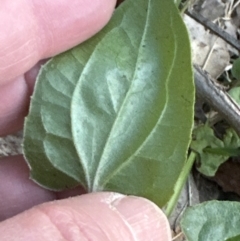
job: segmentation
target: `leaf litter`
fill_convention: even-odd
[[[240,201],[239,178],[239,171],[240,167],[239,156],[239,148],[240,140],[233,129],[226,123],[220,115],[213,110],[202,100],[196,101],[202,109],[201,118],[196,119],[196,128],[193,133],[193,140],[190,147],[197,152],[199,156],[196,168],[201,172],[200,177],[204,180],[210,180],[215,182],[219,185],[212,190],[212,194],[220,185],[219,193],[218,200]],[[213,77],[217,78],[235,101],[239,104],[240,88],[239,77],[239,55],[238,51],[218,37],[211,34],[207,29],[185,16],[184,17],[186,24],[189,28],[191,38],[193,55],[193,62],[197,63]],[[239,240],[239,233],[234,233],[239,230],[239,225],[229,224],[240,218],[238,214],[239,203],[232,202],[224,203],[209,203],[208,214],[199,214],[207,203],[191,208],[186,211],[182,221],[182,228],[189,241],[202,240]],[[229,33],[236,39],[239,38],[239,28],[240,10],[239,1],[222,1],[218,0],[210,1],[195,1],[191,7],[198,11],[201,15],[219,25]],[[213,219],[217,216],[214,213],[218,208],[223,220],[218,219],[218,223]],[[198,182],[197,178],[199,173],[194,170],[195,181]],[[207,200],[215,199],[213,194],[211,198],[199,198]],[[201,217],[205,217],[205,221],[201,224]],[[203,184],[203,190],[209,188]],[[206,125],[199,124],[202,120]],[[202,230],[199,233],[196,229]],[[223,216],[224,209],[226,211]]]

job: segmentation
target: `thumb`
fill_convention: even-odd
[[[146,199],[133,197],[127,197],[119,194],[106,192],[104,193],[98,193],[88,194],[59,201],[55,201],[37,206],[23,213],[1,223],[0,227],[1,241],[16,241],[21,240],[28,241],[32,240],[39,241],[63,241],[69,240],[73,241],[78,240],[111,241],[141,241],[145,240],[160,241],[171,241],[171,235],[167,220],[163,213],[152,203]]]

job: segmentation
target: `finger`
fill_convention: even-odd
[[[3,136],[16,131],[22,128],[23,124],[24,117],[27,113],[28,106],[29,100],[29,95],[30,95],[28,87],[23,76],[20,76],[13,81],[0,87],[0,136]]]
[[[60,192],[53,192],[45,189],[36,184],[31,180],[29,178],[29,169],[27,165],[22,156],[18,156],[8,157],[0,159],[0,175],[1,179],[0,186],[0,222],[34,206],[48,201],[70,197],[86,193],[82,186],[77,188]]]
[[[56,195],[54,193],[44,189],[37,185],[29,179],[29,170],[21,155],[12,157],[4,158],[0,160],[0,175],[1,179],[0,184],[0,221],[4,220],[17,214],[38,204],[48,201],[56,199]]]
[[[33,240],[37,241],[67,240],[79,240],[114,241],[144,241],[148,240],[157,241],[171,241],[170,231],[166,217],[156,206],[146,199],[133,197],[125,197],[119,194],[107,193],[95,193],[40,205],[13,218],[5,221],[0,225],[1,241],[12,241],[23,240],[28,241]]]
[[[28,87],[29,93],[32,94],[34,87],[37,76],[41,68],[49,59],[50,58],[41,60],[28,71],[24,74],[24,78],[26,83]]]
[[[24,75],[18,77],[14,80],[0,87],[0,136],[4,136],[8,134],[13,133],[21,129],[22,129],[24,118],[27,114],[30,100],[30,96],[32,93],[36,77],[38,73],[41,66],[45,61],[39,61],[33,68]]]
[[[65,0],[53,1],[28,1],[24,0],[14,1],[2,0],[0,11],[0,41],[1,45],[0,52],[0,85],[6,83],[6,81],[15,78],[28,70],[39,60],[54,55],[67,49],[87,39],[103,27],[109,19],[113,11],[116,0],[96,0],[92,1],[80,0],[75,0],[69,1]]]

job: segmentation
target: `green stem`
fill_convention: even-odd
[[[232,156],[236,156],[234,157],[240,156],[240,150],[237,148],[207,148],[209,147],[205,148],[204,147],[203,151],[208,153],[217,155],[229,157]]]
[[[174,193],[173,195],[167,204],[166,211],[165,209],[165,214],[169,217],[173,210],[174,209],[179,197],[184,185],[185,185],[187,178],[190,172],[194,162],[196,158],[196,153],[192,151],[191,152],[186,163],[183,168],[177,181],[174,188]]]

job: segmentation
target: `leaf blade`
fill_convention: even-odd
[[[222,201],[210,201],[188,208],[185,212],[181,221],[181,226],[184,233],[189,241],[201,241],[210,240],[214,241],[229,240],[231,238],[238,237],[240,234],[239,230],[240,220],[240,215],[238,215],[238,210],[240,210],[240,205],[238,202]]]
[[[137,1],[128,0],[119,7],[108,26],[99,34],[82,45],[55,58],[46,66],[39,78],[34,96],[36,104],[36,111],[33,106],[26,122],[25,137],[25,154],[32,169],[32,175],[38,182],[45,184],[44,173],[48,165],[52,165],[61,173],[48,184],[49,188],[57,189],[64,186],[62,182],[58,183],[58,179],[67,173],[73,180],[68,182],[68,186],[72,187],[79,183],[89,190],[108,190],[143,196],[149,198],[160,206],[164,205],[172,195],[174,185],[184,164],[189,143],[193,117],[193,110],[194,90],[192,76],[189,41],[186,30],[179,14],[173,2],[168,0],[141,0]],[[39,165],[34,159],[34,154],[41,145],[45,145],[44,154],[50,163],[44,162],[39,171]],[[43,125],[42,129],[36,133],[37,137],[30,133],[35,127],[29,128],[31,121],[37,114],[39,126]],[[48,143],[57,136],[60,138],[60,145]],[[31,151],[27,150],[28,141],[35,142],[35,146]],[[60,80],[68,84],[66,90],[58,84]],[[52,101],[56,104],[56,113],[49,108]],[[59,161],[60,156],[66,156],[72,153],[66,163],[66,158]],[[54,120],[54,116],[60,116],[64,113],[61,121]],[[68,150],[57,153],[61,145]],[[53,89],[50,93],[45,87],[49,85]],[[50,94],[54,89],[56,96]],[[42,174],[33,176],[34,172]],[[58,92],[60,102],[56,97]],[[59,104],[64,106],[57,108]]]
[[[99,136],[94,143],[105,142],[93,156],[97,159],[87,158],[87,154],[81,158],[86,165],[94,167],[89,173],[89,184],[90,190],[119,190],[126,193],[136,194],[140,192],[137,183],[127,190],[128,183],[123,184],[124,179],[131,176],[135,171],[129,165],[125,168],[123,163],[140,160],[146,164],[134,164],[135,168],[142,166],[135,176],[141,176],[142,170],[153,161],[151,171],[145,174],[145,181],[141,184],[147,187],[140,195],[153,199],[149,194],[155,192],[151,184],[157,181],[160,174],[161,178],[156,186],[161,190],[167,187],[159,184],[164,180],[169,184],[169,192],[164,194],[165,198],[160,201],[159,196],[155,201],[164,204],[173,192],[174,183],[185,160],[188,143],[184,134],[184,147],[179,144],[181,160],[181,164],[177,167],[175,172],[166,164],[159,168],[159,159],[170,158],[174,149],[172,145],[162,158],[156,157],[159,153],[158,147],[152,142],[159,141],[158,136],[164,128],[155,128],[162,114],[155,114],[164,111],[171,116],[171,109],[179,110],[175,106],[176,101],[169,102],[166,87],[169,87],[168,91],[179,95],[176,90],[174,79],[179,76],[179,70],[174,62],[174,51],[168,51],[175,48],[174,30],[166,31],[165,24],[172,20],[169,13],[167,19],[163,17],[164,22],[159,26],[165,28],[157,35],[159,25],[155,24],[153,29],[155,15],[163,13],[166,8],[173,9],[176,17],[175,21],[179,21],[180,16],[176,15],[177,10],[173,4],[168,1],[161,1],[161,5],[158,1],[147,1],[136,3],[124,18],[130,19],[126,24],[122,24],[120,29],[116,28],[105,36],[104,41],[98,44],[99,53],[96,49],[92,56],[92,61],[88,64],[95,67],[85,67],[88,71],[84,72],[75,91],[77,97],[74,101],[79,102],[74,106],[84,106],[84,109],[77,109],[72,112],[72,120],[80,120],[85,123],[90,122],[89,127],[83,126],[83,124],[73,125],[73,133],[79,133],[73,137],[79,148],[78,152],[83,153],[91,138],[82,133],[82,129],[95,129]],[[108,81],[112,77],[112,72],[109,78],[109,66],[116,71],[118,76],[127,76],[129,80],[123,83],[127,84],[123,88],[126,95],[122,94],[122,98],[117,101],[122,103],[117,113],[112,112],[107,114],[104,110],[109,110],[115,96],[111,96],[104,90],[109,89]],[[144,9],[147,7],[146,21],[138,24],[139,29],[134,29],[138,34],[139,42],[135,41],[135,48],[126,41],[133,43],[134,39],[123,37],[122,28],[127,35],[133,31],[129,23],[134,13],[142,12],[137,8]],[[129,69],[114,66],[114,61],[118,63],[121,50],[133,54],[126,57],[125,61],[137,66],[130,73]],[[186,108],[186,101],[178,100],[185,108],[185,114],[189,116],[184,119],[186,126],[184,130],[190,139],[190,133],[192,116],[190,104]],[[98,58],[94,58],[94,54],[98,57],[101,53],[105,53],[104,59],[109,63],[97,68]],[[98,81],[93,77],[97,75],[92,72],[93,68],[105,81]],[[93,117],[91,115],[101,103],[103,107],[99,114],[95,113]],[[171,129],[178,124],[173,122],[165,133],[166,137]],[[191,82],[191,70],[186,76],[186,82]],[[90,95],[91,106],[87,106],[84,102]],[[193,95],[186,95],[186,89],[180,92],[189,97],[189,104]],[[145,142],[153,131],[155,137]],[[114,183],[113,178],[118,171],[119,175]],[[172,80],[171,87],[167,86],[168,79]],[[141,150],[142,156],[136,158],[135,152],[139,154]],[[193,94],[193,86],[191,85],[188,90]],[[122,77],[113,83],[123,82]],[[92,155],[93,150],[88,150],[88,156]],[[111,42],[119,44],[119,46],[111,46]],[[172,65],[176,66],[175,71],[171,72]],[[166,177],[166,170],[169,170],[169,178]],[[170,120],[162,117],[166,124]],[[131,46],[128,51],[123,49],[127,46]],[[152,152],[156,153],[153,158],[150,154]],[[123,143],[131,143],[130,147]],[[185,127],[182,120],[181,128]],[[104,128],[105,122],[107,127],[106,132]],[[184,29],[180,28],[178,35]],[[111,48],[108,54],[106,48]],[[152,176],[154,170],[159,170]],[[153,51],[159,54],[152,55]],[[173,142],[174,137],[168,141]],[[90,90],[85,97],[85,95],[89,88]],[[103,105],[108,102],[108,107]],[[190,53],[188,61],[190,65]],[[117,90],[113,93],[117,96]],[[124,171],[119,172],[121,167]],[[161,140],[163,146],[165,141]],[[174,158],[180,154],[176,153]],[[166,105],[171,106],[166,109]],[[158,129],[156,134],[154,129]],[[144,158],[145,154],[149,158]]]

